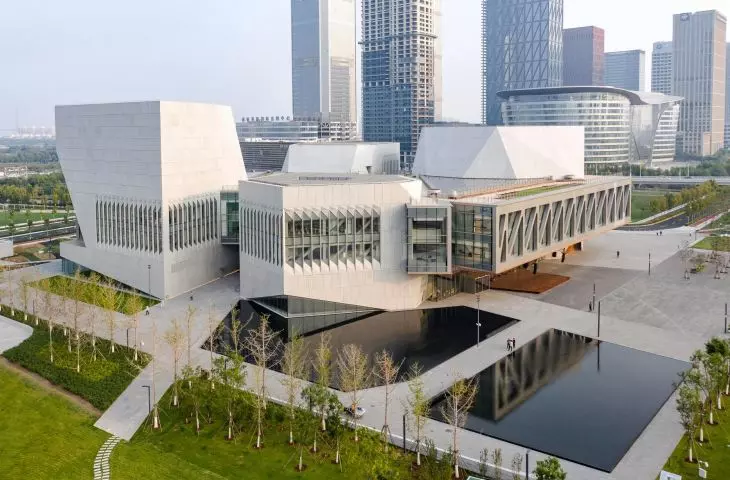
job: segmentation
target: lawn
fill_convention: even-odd
[[[0,478],[16,479],[88,479],[92,477],[93,462],[98,449],[109,435],[93,427],[94,417],[83,411],[61,396],[35,385],[0,364],[0,454]]]
[[[34,211],[30,213],[30,219],[34,222],[43,220],[44,215],[48,215],[50,219],[63,218],[66,211],[59,211],[55,214],[50,211],[44,212]],[[16,225],[27,225],[28,217],[24,211],[14,212],[13,218]],[[0,210],[0,226],[4,226],[8,224],[10,219],[9,211],[5,210]],[[71,215],[72,211],[68,214]]]
[[[50,351],[48,325],[42,319],[37,327],[30,317],[27,323],[33,327],[33,334],[19,345],[1,354],[10,361],[38,374],[64,389],[81,397],[102,411],[108,408],[139,373],[139,369],[148,363],[148,357],[140,352],[140,360],[136,365],[132,363],[133,350],[117,345],[114,354],[110,353],[110,341],[98,337],[96,343],[98,351],[97,360],[92,360],[90,341],[86,335],[81,347],[81,373],[76,372],[75,344],[70,353],[67,348],[68,338],[63,335],[63,329],[58,326],[54,327],[53,340],[54,363],[50,363]],[[21,312],[16,311],[14,318],[18,321],[23,321]],[[11,317],[8,307],[2,307],[3,315]]]
[[[505,194],[506,197],[513,198],[518,198],[540,194],[555,190],[563,189],[575,185],[569,184],[565,185],[554,185],[540,186],[512,192]]]
[[[707,237],[692,245],[692,248],[707,250],[712,250],[717,247],[717,251],[730,252],[730,237],[721,237],[717,236],[715,237]],[[713,245],[713,239],[717,239],[716,245]]]
[[[47,289],[53,293],[63,296],[68,296],[69,292],[63,287],[61,279],[76,285],[80,281],[70,277],[60,276],[55,276],[49,278],[47,283],[41,281],[33,284],[34,287],[41,289]],[[88,287],[83,289],[81,301],[101,307],[99,300],[104,296],[99,293],[110,288],[106,286],[92,283],[84,280],[82,284]],[[116,311],[128,315],[135,313],[129,306],[129,301],[134,295],[130,293],[117,290],[118,296],[116,304]],[[160,302],[144,296],[137,296],[140,300],[140,307],[138,311],[142,310],[147,306],[152,306]]]
[[[730,399],[726,396],[723,401],[726,408],[719,412],[714,412],[720,424],[705,427],[705,434],[710,441],[703,445],[696,443],[694,449],[694,456],[703,461],[709,462],[708,478],[715,479],[730,479],[730,413],[727,409],[730,405]],[[665,465],[663,470],[678,474],[687,479],[698,478],[698,464],[690,464],[684,460],[688,454],[687,441],[684,436],[680,441]]]
[[[726,229],[730,228],[730,213],[726,213],[718,219],[709,224],[705,229]]]
[[[664,196],[669,191],[662,190],[632,190],[631,221],[636,222],[642,220],[659,212],[651,212],[650,205],[651,200]]]
[[[112,455],[111,464],[114,479],[132,479],[144,478],[153,479],[174,478],[182,479],[207,478],[243,478],[255,480],[296,478],[321,480],[334,478],[351,479],[374,478],[373,469],[388,465],[383,471],[389,472],[382,478],[416,479],[447,478],[448,466],[429,462],[430,467],[425,467],[427,461],[424,456],[424,467],[415,475],[410,466],[414,458],[411,454],[405,455],[397,448],[391,448],[388,456],[382,453],[382,446],[376,434],[360,429],[360,442],[354,443],[352,431],[346,428],[341,438],[342,463],[338,465],[331,463],[335,456],[335,442],[329,434],[319,434],[318,443],[319,452],[315,454],[309,451],[310,444],[303,446],[303,463],[308,467],[301,473],[295,470],[301,446],[288,446],[288,429],[281,406],[271,403],[267,409],[267,425],[264,431],[264,448],[257,450],[255,446],[255,423],[251,418],[253,407],[246,401],[248,413],[243,415],[239,424],[244,427],[233,441],[225,441],[226,429],[222,412],[214,412],[214,424],[203,423],[199,437],[194,433],[194,424],[184,421],[191,409],[170,407],[169,394],[160,402],[165,406],[161,414],[162,431],[152,431],[148,424],[139,431],[129,444],[120,444]]]

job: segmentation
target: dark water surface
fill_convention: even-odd
[[[311,354],[319,343],[321,335],[326,332],[331,336],[332,358],[335,365],[338,351],[346,344],[358,344],[371,359],[375,353],[385,349],[390,352],[396,362],[403,362],[401,369],[401,379],[416,362],[426,371],[475,345],[477,340],[477,310],[467,307],[456,307],[388,312],[372,311],[358,314],[284,316],[256,302],[243,301],[240,306],[240,317],[243,322],[247,322],[243,337],[247,336],[250,329],[257,327],[259,315],[269,313],[272,328],[280,333],[281,342],[288,342],[288,336],[295,332],[308,331],[313,332],[302,336],[306,347]],[[480,342],[518,321],[514,319],[481,311],[480,316]],[[230,344],[230,340],[224,332],[217,338],[218,350],[223,353],[223,345]],[[370,386],[377,386],[374,381]]]
[[[479,390],[475,405],[469,413],[465,429],[477,432],[607,472],[611,472],[675,389],[679,373],[689,367],[688,363],[556,330],[550,330],[477,375]],[[441,396],[433,401],[432,417],[443,421],[439,408],[446,402]]]

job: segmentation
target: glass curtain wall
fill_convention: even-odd
[[[407,206],[407,214],[408,236],[407,240],[408,248],[408,273],[446,273],[450,271],[447,252],[448,238],[448,207],[420,206]]]
[[[452,264],[480,270],[493,271],[492,255],[493,243],[492,225],[493,213],[492,207],[479,205],[465,205],[453,204],[452,209]]]

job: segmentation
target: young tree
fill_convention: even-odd
[[[680,421],[685,431],[685,435],[688,442],[688,459],[691,464],[694,461],[693,456],[693,449],[696,433],[701,421],[701,400],[699,391],[691,384],[685,382],[679,387],[676,407],[680,417]]]
[[[444,418],[451,427],[452,431],[452,444],[451,448],[454,454],[454,478],[460,478],[459,465],[458,434],[458,430],[464,426],[467,418],[468,412],[474,403],[477,392],[477,383],[473,380],[466,380],[455,374],[456,382],[447,390],[445,404],[441,408],[441,413]]]
[[[185,325],[186,330],[185,333],[186,346],[187,350],[186,366],[191,366],[192,332],[192,326],[197,309],[191,305],[189,305],[186,312]]]
[[[263,411],[266,407],[266,393],[265,376],[267,368],[273,367],[278,362],[278,354],[281,344],[278,332],[273,331],[269,326],[269,315],[260,315],[257,327],[249,330],[246,342],[246,349],[253,360],[255,366],[254,373],[255,403],[257,414],[257,433],[256,448],[261,448],[262,432]]]
[[[375,362],[374,375],[382,384],[384,391],[385,398],[384,411],[384,422],[381,430],[381,434],[384,444],[385,453],[387,452],[391,435],[390,429],[388,423],[388,413],[390,401],[390,395],[399,373],[402,363],[395,363],[391,355],[386,349],[375,354]]]
[[[129,313],[130,311],[130,328],[134,328],[134,346],[133,361],[137,362],[139,357],[138,352],[138,339],[139,317],[140,312],[142,309],[142,301],[140,296],[136,295],[132,295],[127,301],[126,306]]]
[[[554,457],[550,457],[544,460],[537,461],[535,470],[533,472],[535,475],[537,480],[566,480],[567,473],[562,468],[559,461]]]
[[[29,305],[31,292],[30,291],[31,287],[28,278],[24,275],[21,279],[21,285],[20,290],[22,309],[23,307],[24,321],[27,322],[28,318]]]
[[[281,364],[281,369],[284,376],[281,380],[281,384],[286,389],[288,415],[289,417],[289,443],[291,446],[294,442],[293,430],[295,418],[297,411],[297,399],[300,394],[302,384],[306,374],[305,370],[307,365],[306,352],[302,338],[295,334],[290,341],[284,346]]]
[[[522,480],[522,475],[520,474],[522,467],[523,459],[521,453],[516,453],[513,457],[512,462],[513,480]]]
[[[361,399],[360,395],[362,389],[366,388],[369,382],[370,374],[368,367],[368,356],[364,354],[359,346],[354,344],[346,344],[339,353],[337,363],[338,364],[340,389],[345,392],[349,392],[350,402],[350,407],[354,423],[355,442],[359,441],[358,432],[358,419],[357,410]]]
[[[99,305],[101,300],[101,292],[102,288],[101,283],[101,277],[96,272],[92,272],[89,278],[89,282],[85,284],[82,296],[87,303]],[[96,324],[97,320],[96,315],[96,309],[91,308],[88,317],[88,330],[90,334],[90,340],[92,352],[92,360],[96,362],[98,351],[96,344]]]
[[[711,340],[706,343],[706,352],[708,355],[719,354],[723,360],[725,365],[724,380],[724,393],[726,396],[730,395],[730,340],[725,340],[714,336]],[[721,396],[718,396],[718,409],[722,409]]]
[[[164,339],[172,351],[173,363],[174,368],[173,393],[172,405],[175,407],[179,406],[179,383],[180,383],[178,374],[179,370],[179,365],[185,343],[185,335],[177,319],[173,319],[170,328],[165,332]]]
[[[330,343],[331,335],[327,332],[320,334],[320,341],[314,353],[313,366],[316,377],[316,383],[322,392],[328,391],[331,378],[331,359],[332,355]],[[325,405],[314,404],[320,407],[321,423],[321,430],[326,431],[326,410]],[[317,395],[315,399],[321,399],[322,395]]]
[[[118,309],[121,298],[121,294],[116,289],[113,280],[108,279],[99,290],[99,304],[104,310],[105,321],[109,330],[110,348],[111,353],[115,353],[115,338],[117,307]]]
[[[210,368],[211,390],[215,390],[215,382],[213,373],[214,363],[214,344],[220,327],[218,326],[220,325],[214,314],[214,309],[212,304],[210,304],[208,310],[208,325],[209,335],[208,344],[210,356]]]
[[[414,430],[416,441],[416,462],[417,466],[421,466],[421,448],[422,434],[427,418],[429,411],[429,400],[425,392],[424,382],[421,377],[422,371],[419,363],[415,363],[410,366],[408,377],[408,385],[409,393],[406,400],[405,408],[412,420],[408,422]]]
[[[46,314],[47,323],[49,331],[49,346],[50,362],[54,363],[53,340],[53,330],[55,318],[55,306],[48,279],[44,279],[44,297],[43,301],[44,305],[44,310]]]
[[[245,383],[246,375],[240,339],[243,328],[242,324],[237,318],[237,306],[231,310],[231,323],[226,332],[230,340],[230,344],[226,345],[226,356],[220,356],[214,360],[213,374],[216,381],[225,386],[220,390],[226,406],[227,418],[227,440],[233,440],[235,431],[235,424],[234,420],[236,408],[241,397],[241,388]]]
[[[496,448],[492,453],[492,462],[494,466],[494,480],[501,480],[502,472],[502,451],[500,448]]]
[[[209,392],[207,388],[206,383],[203,379],[203,370],[199,367],[194,368],[190,365],[186,365],[182,370],[183,379],[189,383],[189,388],[182,391],[184,396],[189,399],[192,409],[192,413],[195,419],[196,431],[198,435],[201,429],[200,424],[200,416],[204,401]]]
[[[479,473],[484,476],[488,475],[489,467],[489,448],[485,448],[480,452],[479,465]]]
[[[76,356],[76,371],[80,373],[80,365],[82,333],[82,328],[80,324],[82,317],[87,306],[82,300],[87,284],[82,281],[79,271],[77,270],[72,280],[68,281],[68,287],[67,291],[71,302],[71,308],[70,308],[72,327],[74,332]]]
[[[161,428],[158,404],[156,394],[156,379],[157,345],[158,341],[157,336],[157,328],[156,323],[153,318],[152,325],[152,344],[153,352],[151,361],[152,369],[152,393],[151,393],[153,401],[153,429],[156,430]]]

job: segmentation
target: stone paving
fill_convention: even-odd
[[[122,439],[113,435],[112,435],[101,446],[95,458],[93,466],[94,476],[93,475],[94,480],[109,480],[111,475],[111,471],[109,459],[113,450]]]
[[[1,353],[14,347],[21,343],[26,339],[32,335],[32,327],[16,322],[5,317],[0,316],[0,353]]]

